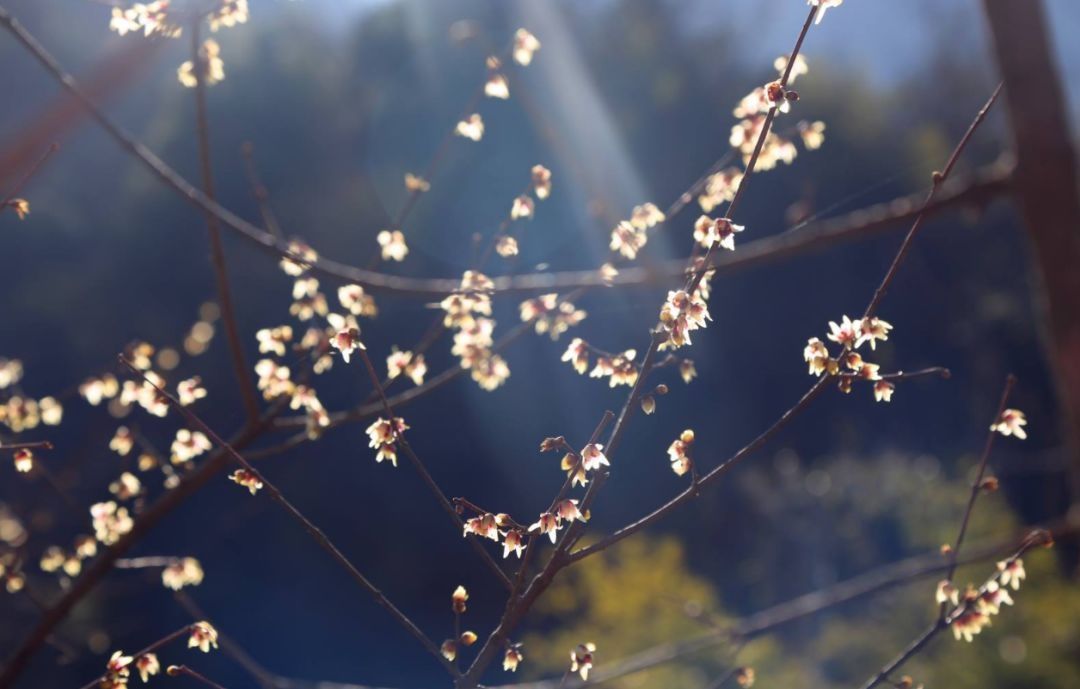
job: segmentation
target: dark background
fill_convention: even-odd
[[[215,175],[222,204],[256,222],[259,214],[241,169],[240,145],[250,140],[283,227],[337,260],[364,266],[405,197],[400,176],[421,170],[483,74],[483,57],[524,25],[544,43],[532,67],[514,72],[510,101],[481,104],[488,133],[478,145],[458,140],[406,227],[410,259],[387,269],[410,275],[456,277],[469,263],[471,234],[492,232],[538,162],[554,171],[554,192],[525,232],[519,267],[590,268],[603,259],[610,223],[646,200],[666,207],[726,150],[733,106],[743,94],[771,77],[771,59],[789,50],[804,12],[802,3],[405,1],[371,4],[254,1],[249,24],[219,33],[228,78],[208,91]],[[868,390],[827,395],[744,469],[767,483],[794,460],[804,467],[829,466],[830,458],[916,457],[944,477],[962,477],[980,446],[1006,373],[1020,377],[1013,405],[1027,411],[1031,439],[1001,444],[998,455],[1007,500],[1023,523],[1054,518],[1066,504],[1056,405],[1032,297],[1035,286],[1024,229],[1006,201],[932,218],[880,310],[897,328],[876,359],[889,369],[944,365],[954,376],[901,385],[891,405],[874,404]],[[114,146],[92,123],[78,120],[58,134],[62,149],[25,191],[33,210],[26,222],[0,215],[3,295],[0,299],[0,355],[24,361],[24,390],[37,397],[69,390],[134,338],[175,347],[214,291],[203,219]],[[827,217],[924,189],[996,82],[977,3],[852,1],[831,12],[806,43],[811,72],[795,85],[802,98],[788,118],[826,121],[825,147],[754,181],[739,214],[747,240],[787,231],[786,209],[800,200]],[[671,370],[660,374],[673,388],[656,415],[633,423],[607,489],[594,509],[596,533],[609,530],[655,507],[683,486],[667,467],[664,448],[684,428],[695,428],[704,466],[729,456],[793,403],[809,384],[800,352],[808,336],[823,337],[828,320],[862,311],[901,238],[892,233],[715,278],[711,323],[691,349],[701,377],[686,389]],[[282,674],[420,687],[442,680],[439,669],[274,506],[218,479],[154,530],[135,555],[195,555],[208,573],[193,594],[221,628]],[[610,350],[645,348],[663,288],[595,291],[580,303],[591,317],[557,343],[529,335],[507,351],[511,380],[491,394],[462,378],[404,409],[413,443],[446,493],[525,517],[541,510],[562,480],[554,459],[535,450],[542,437],[560,434],[581,445],[604,410],[621,404],[626,392],[574,374],[557,359],[573,335]],[[361,424],[334,431],[260,467],[426,630],[448,627],[447,596],[459,582],[470,588],[475,623],[484,632],[501,610],[502,596],[410,469],[375,465]],[[727,611],[751,611],[913,552],[888,519],[854,518],[868,547],[841,549],[828,535],[836,526],[824,512],[783,520],[786,508],[728,480],[660,527],[688,543],[689,566],[715,586]],[[118,57],[142,40],[108,32],[108,8],[89,2],[40,0],[5,3],[77,77],[116,72],[104,108],[190,180],[198,177],[191,94],[174,79],[188,42],[158,41],[135,61]],[[78,608],[61,635],[75,659],[58,668],[52,647],[41,652],[24,686],[77,686],[100,670],[85,640],[103,630],[114,648],[138,648],[189,620],[151,573],[120,571]],[[46,460],[82,506],[104,499],[119,466],[107,443],[118,423],[73,397],[54,440],[59,449]],[[241,330],[253,364],[256,329],[288,322],[289,284],[270,255],[227,233],[226,246]],[[0,142],[11,148],[59,95],[54,83],[6,36],[0,40]],[[5,466],[1,498],[30,524],[39,544],[64,543],[90,527],[86,512],[72,512],[40,480],[29,484]],[[211,391],[199,411],[223,435],[240,426],[242,413],[220,332],[208,354],[185,362],[173,378],[199,373]],[[393,345],[410,348],[433,317],[424,300],[379,297],[381,316],[363,325],[364,339],[378,364]],[[361,369],[339,363],[315,384],[329,409],[343,409],[369,392]],[[1004,121],[998,111],[976,137],[957,172],[961,175],[1008,152]],[[646,262],[688,253],[693,208],[649,241]],[[1049,3],[1063,66],[1075,60],[1080,11],[1066,1]],[[37,617],[27,600],[4,597],[0,641],[5,655]],[[138,424],[165,448],[178,423],[138,415]],[[478,39],[456,45],[446,31],[461,18],[476,22]],[[497,299],[498,333],[516,324],[517,298]],[[251,681],[216,657],[215,677],[229,686]],[[427,357],[433,374],[454,363],[444,340]],[[733,561],[769,564],[734,575]],[[1076,113],[1076,75],[1063,69]]]

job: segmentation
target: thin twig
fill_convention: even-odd
[[[1016,378],[1010,374],[1006,379],[996,413],[992,420],[978,465],[977,475],[972,483],[968,501],[962,517],[958,534],[952,546],[949,557],[950,563],[945,579],[951,580],[955,573],[960,552],[974,506],[979,494],[983,489],[982,484],[991,451],[998,432],[995,426],[1005,410],[1011,392],[1016,382]]]
[[[422,461],[402,434],[397,434],[395,440],[400,446],[406,456],[419,474],[442,508],[450,517],[457,531],[463,530],[464,523],[454,507],[431,475]],[[365,349],[361,348],[356,351],[361,359],[373,385],[377,392],[384,411],[391,423],[395,417],[394,411],[382,387],[376,371]],[[490,553],[476,539],[467,539],[485,563],[494,573],[508,591],[512,589],[512,582]]]
[[[59,144],[54,142],[46,150],[43,154],[16,184],[0,203],[0,213],[2,213],[14,200],[25,186],[39,171],[54,153],[59,150]]]
[[[259,404],[255,394],[255,387],[247,365],[239,332],[226,264],[218,218],[214,213],[206,212],[205,217],[210,240],[212,261],[218,297],[235,375],[247,415],[249,423],[255,423],[259,416]],[[203,19],[199,18],[191,24],[191,56],[195,81],[196,130],[202,185],[206,198],[216,204],[209,139],[209,127],[206,104],[206,87],[205,78],[208,68],[207,61],[200,44],[200,28]]]
[[[258,205],[265,227],[279,240],[285,240],[284,235],[269,202],[269,193],[260,176],[254,160],[254,145],[250,142],[245,142],[241,148],[245,171],[255,199]]]
[[[174,676],[186,675],[213,689],[226,689],[223,686],[213,681],[185,665],[174,665],[167,668],[167,674]]]
[[[150,653],[185,635],[190,633],[195,625],[186,625],[154,642],[146,647],[130,656],[135,659]],[[97,686],[106,676],[102,675],[84,685],[81,689],[92,689]]]

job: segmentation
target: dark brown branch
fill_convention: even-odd
[[[1020,3],[1003,0],[983,0],[996,61],[1006,85],[1005,102],[1017,160],[1016,197],[1033,249],[1041,289],[1034,295],[1045,325],[1043,341],[1053,373],[1049,378],[1055,382],[1062,412],[1059,416],[1070,460],[1071,494],[1072,506],[1080,505],[1080,269],[1080,176],[1074,143],[1075,130],[1071,132],[1068,103],[1059,74],[1061,70],[1055,59],[1045,3],[1038,0]]]
[[[248,368],[239,333],[226,264],[218,218],[214,213],[208,211],[205,215],[209,237],[218,298],[235,375],[249,423],[253,423],[259,418],[259,404],[255,395],[255,387]],[[196,128],[202,185],[206,198],[216,204],[209,139],[209,126],[206,105],[206,86],[205,79],[208,72],[208,64],[200,44],[201,18],[193,22],[191,29],[191,57],[195,82]]]
[[[139,370],[121,357],[121,362],[134,374],[140,376],[145,383],[152,386],[184,419],[206,435],[214,445],[223,450],[230,458],[262,483],[269,496],[300,524],[319,546],[347,571],[353,580],[372,596],[377,604],[383,608],[431,654],[453,677],[459,675],[454,665],[443,657],[437,645],[433,642],[364,575],[356,567],[327,536],[324,532],[299,511],[284,495],[280,490],[263,475],[230,444],[222,438],[189,408],[183,405],[169,393],[156,385]]]

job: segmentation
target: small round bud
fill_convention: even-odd
[[[654,390],[655,394],[662,396],[668,394],[669,390],[668,386],[665,384],[658,384]]]
[[[995,477],[991,476],[983,479],[980,484],[981,489],[987,492],[996,492],[999,488],[999,480]]]

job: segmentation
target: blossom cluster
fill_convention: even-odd
[[[492,313],[490,292],[495,287],[490,278],[477,270],[468,270],[463,274],[459,291],[445,297],[439,305],[444,312],[444,326],[455,329],[451,353],[459,358],[461,367],[469,371],[473,380],[486,390],[491,391],[503,384],[510,375],[510,370],[505,360],[493,351],[495,322],[491,317]]]
[[[874,317],[852,320],[844,314],[840,323],[830,320],[827,339],[841,346],[841,352],[836,358],[831,355],[827,346],[818,338],[810,338],[804,348],[804,357],[811,375],[827,374],[838,378],[838,387],[845,393],[850,392],[854,380],[863,380],[873,383],[873,390],[876,401],[890,402],[895,387],[892,383],[882,378],[879,365],[867,361],[855,350],[868,343],[871,350],[876,350],[877,341],[887,341],[892,325],[884,320]]]
[[[400,440],[401,436],[409,427],[400,416],[389,420],[380,417],[367,428],[366,432],[369,437],[369,447],[377,449],[376,460],[379,464],[385,459],[390,461],[396,468],[397,464],[397,444]]]
[[[957,588],[948,580],[943,580],[938,584],[935,594],[935,601],[942,606],[952,605],[952,610],[947,618],[957,641],[962,639],[969,642],[986,627],[991,625],[991,618],[999,613],[1002,605],[1013,605],[1013,600],[1008,590],[1019,591],[1021,581],[1025,579],[1026,575],[1022,559],[1017,556],[997,563],[997,571],[985,584],[977,589],[969,586],[962,596]]]

